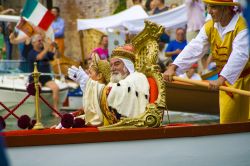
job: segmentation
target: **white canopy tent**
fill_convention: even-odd
[[[180,5],[182,6],[178,6],[178,7],[171,10],[154,15],[150,16],[147,18],[146,19],[161,25],[168,29],[173,28],[184,27],[187,22],[187,13],[185,5]],[[145,19],[134,19],[136,20],[124,21],[122,24],[122,26],[127,28],[129,32],[137,32],[141,31],[144,27],[144,21]]]
[[[97,29],[102,31],[106,31],[108,28],[112,28],[121,26],[124,21],[127,21],[137,19],[141,19],[148,18],[148,16],[141,6],[137,5],[117,14],[101,18],[91,19],[77,19],[77,27],[78,31],[83,30],[92,29],[90,28]]]
[[[161,25],[168,29],[172,28],[183,27],[187,22],[187,13],[185,5],[182,5],[174,9],[151,16],[148,16],[147,14],[141,6],[137,5],[130,8],[124,11],[114,15],[101,18],[93,19],[77,19],[77,31],[92,29],[97,29],[106,33],[109,37],[109,49],[110,53],[117,45],[123,45],[125,42],[125,33],[129,32],[130,33],[137,33],[144,29],[144,20],[149,20],[156,23]]]
[[[8,15],[0,15],[0,21],[7,22],[18,22],[20,20],[20,16]]]
[[[183,26],[186,24],[187,20],[187,13],[185,5],[184,4],[174,9],[154,15],[150,16],[148,16],[141,6],[134,6],[118,14],[106,17],[94,19],[78,19],[77,22],[77,27],[78,31],[83,30],[91,29],[92,28],[100,30],[106,32],[110,29],[115,28],[127,28],[129,32],[137,32],[141,31],[144,27],[144,20],[146,19],[156,23],[162,25],[166,28],[174,28],[178,27]]]

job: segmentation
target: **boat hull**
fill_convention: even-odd
[[[141,140],[152,139],[174,138],[189,137],[196,137],[214,135],[227,134],[247,132],[250,132],[250,122],[243,123],[220,124],[202,125],[171,125],[165,126],[157,128],[138,128],[122,130],[121,129],[111,130],[100,130],[97,128],[85,128],[67,129],[60,130],[56,129],[34,130],[29,130],[11,131],[5,132],[2,134],[6,137],[7,146],[12,147],[34,146],[47,145],[75,144],[86,143],[108,142],[121,141]]]
[[[36,147],[38,146],[27,147],[7,148],[8,156],[12,165],[38,166],[51,165],[92,165],[113,166],[117,165],[122,166],[136,166],[141,165],[146,166],[150,166],[154,165],[159,166],[164,166],[168,165],[175,166],[189,165],[194,166],[205,166],[203,165],[211,166],[215,165],[220,166],[220,165],[233,166],[245,166],[250,164],[250,160],[249,156],[250,146],[245,146],[250,144],[250,133],[239,133],[235,134],[231,134],[197,137],[189,137],[174,139],[157,139],[151,140],[116,142],[89,144],[74,144],[70,145],[44,146]]]
[[[211,114],[215,114],[213,115],[219,114],[219,95],[217,91],[212,91],[208,89],[201,87],[195,86],[190,84],[174,81],[174,82],[166,84],[167,96],[167,108],[170,110],[174,110],[184,112],[198,113]]]

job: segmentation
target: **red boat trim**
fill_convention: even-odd
[[[123,130],[118,130],[100,131],[96,128],[68,129],[58,130],[54,129],[36,130],[32,130],[12,131],[3,133],[8,147],[38,146],[45,145],[52,145],[71,144],[88,143],[107,142],[120,141],[141,140],[152,139],[171,138],[190,137],[205,136],[212,135],[227,134],[245,132],[250,132],[250,121],[245,123],[241,123],[225,124],[220,125],[218,124],[209,125],[193,126],[178,127],[180,126],[166,126],[158,128],[143,128]]]

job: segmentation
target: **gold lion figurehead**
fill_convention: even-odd
[[[112,51],[111,58],[120,58],[129,60],[133,63],[135,63],[135,56],[134,52],[135,50],[132,44],[127,44],[123,46],[119,46],[117,47]]]
[[[101,73],[104,80],[105,85],[106,84],[110,82],[111,73],[110,72],[111,70],[109,62],[106,60],[100,60],[99,56],[97,55],[98,56],[93,56],[92,65],[92,66],[97,73]]]

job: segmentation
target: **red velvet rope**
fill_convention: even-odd
[[[11,113],[11,110],[7,107],[1,102],[0,101],[0,105],[6,110],[10,113]],[[19,117],[14,113],[11,114],[17,119],[19,119]],[[6,119],[6,117],[3,118]]]
[[[41,95],[39,95],[40,99],[53,111],[62,118],[63,116],[49,104]]]
[[[9,112],[6,116],[3,117],[3,119],[7,119],[10,115],[13,115],[16,119],[20,119],[14,112],[28,99],[31,95],[32,94],[28,94],[25,98],[20,101],[12,110],[10,109],[1,102],[0,103],[0,104],[5,110]],[[48,103],[41,95],[39,95],[40,99],[53,111],[62,118],[63,116]]]
[[[30,94],[28,94],[25,98],[21,100],[22,101],[18,103],[15,107],[16,108],[14,108],[10,111],[9,112],[4,118],[5,119],[6,119],[12,114],[13,116],[13,114],[16,110],[18,108],[30,97]]]
[[[6,109],[9,113],[5,116],[2,118],[6,119],[11,115],[13,115],[16,119],[20,119],[19,118],[14,112],[28,99],[30,95],[29,94],[19,103],[11,110],[7,107],[1,102],[0,101],[0,105],[4,108],[5,108],[5,111]]]

